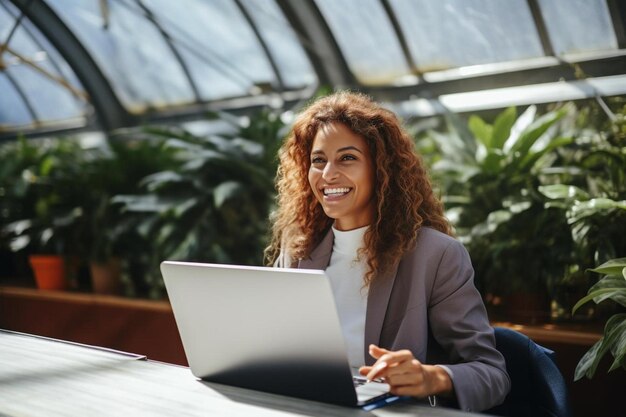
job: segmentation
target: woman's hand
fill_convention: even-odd
[[[377,359],[374,365],[360,367],[359,372],[369,380],[383,378],[391,387],[390,392],[395,395],[406,396],[425,397],[431,395],[442,395],[451,394],[453,390],[453,384],[447,372],[439,366],[427,365],[420,363],[409,350],[391,351],[381,348],[375,345],[370,345],[369,350],[370,355]]]

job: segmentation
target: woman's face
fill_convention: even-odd
[[[367,144],[364,138],[356,134],[341,123],[334,123],[321,127],[314,139],[310,156],[311,164],[308,175],[309,183],[317,199],[320,203],[326,215],[335,220],[335,227],[339,230],[350,230],[368,225],[372,222],[375,208],[374,197],[374,164]]]

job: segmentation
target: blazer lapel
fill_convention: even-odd
[[[369,355],[369,345],[374,344],[379,345],[381,333],[387,311],[392,289],[396,278],[398,267],[397,263],[385,273],[378,276],[371,285],[369,289],[367,304],[364,343],[364,355],[366,365],[372,365],[376,360]]]
[[[314,269],[325,270],[329,264],[334,241],[334,235],[331,228],[329,230],[318,246],[312,251],[309,258],[303,259],[298,262],[298,268],[303,269]]]

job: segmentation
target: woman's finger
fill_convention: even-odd
[[[387,362],[378,360],[375,365],[374,364],[366,375],[366,379],[369,381],[384,376],[384,372],[387,367],[389,366]]]
[[[387,353],[388,353],[392,352],[386,349],[382,348],[381,348],[376,345],[372,344],[370,344],[369,349],[369,354],[376,359]]]
[[[409,364],[414,358],[411,352],[407,350],[403,350],[394,352],[379,348],[373,345],[370,350],[376,355],[384,351],[385,353],[378,357],[378,359],[374,365],[367,371],[366,378],[369,380],[386,377],[390,372],[399,371],[395,368],[401,367],[402,364],[407,363]]]

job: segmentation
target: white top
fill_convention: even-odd
[[[325,271],[329,278],[333,292],[347,351],[349,363],[352,368],[358,368],[365,364],[364,349],[365,323],[368,291],[364,284],[364,278],[367,267],[364,259],[357,260],[357,251],[363,244],[363,237],[369,226],[347,231],[339,231],[333,227],[334,240],[333,249],[329,265]]]

